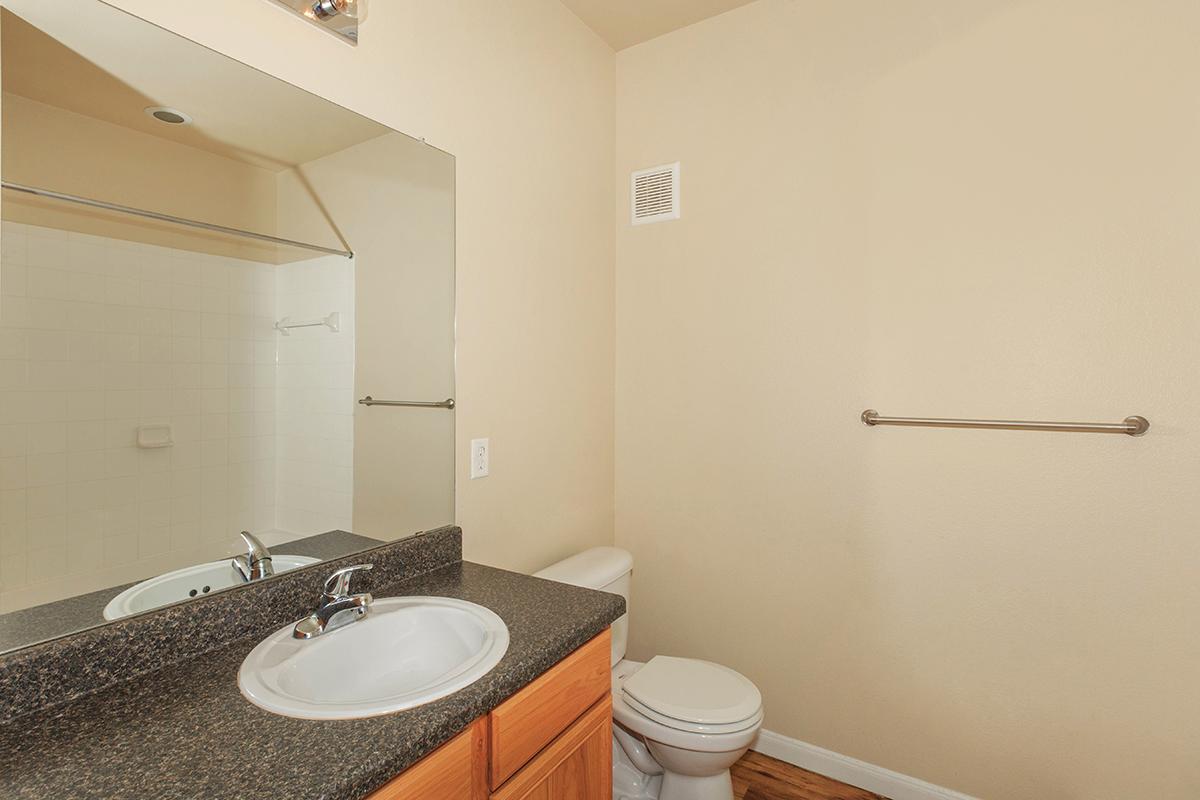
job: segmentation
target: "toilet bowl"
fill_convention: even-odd
[[[760,729],[763,716],[760,694],[752,683],[734,671],[709,662],[658,657],[645,664],[622,660],[613,671],[613,716],[618,732],[615,743],[643,776],[614,773],[614,797],[618,800],[641,800],[655,797],[659,800],[731,800],[733,795],[729,769],[745,754]],[[652,784],[647,777],[661,773],[661,782],[656,792],[642,790],[641,794],[622,793],[622,781],[627,785],[631,776],[637,786]],[[647,676],[647,667],[656,674],[628,688],[626,684],[638,675]],[[638,746],[644,744],[648,761]]]
[[[613,800],[732,800],[733,794],[729,769],[749,748],[761,727],[763,716],[761,693],[749,679],[722,665],[694,659],[658,656],[645,663],[625,660],[628,613],[612,624],[612,692],[614,727]],[[534,574],[538,577],[619,594],[628,602],[632,556],[619,548],[601,547],[585,551]]]

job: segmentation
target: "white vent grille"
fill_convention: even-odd
[[[680,218],[679,186],[680,164],[676,163],[633,172],[631,184],[632,200],[632,224],[637,225],[672,220]]]

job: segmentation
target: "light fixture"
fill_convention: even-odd
[[[337,36],[352,45],[357,44],[359,24],[367,17],[368,0],[269,0],[272,4],[296,14],[311,24]]]
[[[368,11],[368,5],[367,0],[314,0],[312,7],[313,16],[319,20],[326,20],[339,16],[362,23],[366,18]]]

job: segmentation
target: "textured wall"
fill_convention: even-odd
[[[985,798],[1192,798],[1200,796],[1200,695],[1195,678],[1200,648],[1191,620],[1200,605],[1196,420],[1200,350],[1197,214],[1200,210],[1199,5],[1180,1],[1061,0],[976,3],[765,0],[618,54],[618,308],[617,541],[636,553],[632,654],[681,653],[714,659],[744,671],[764,688],[768,729]],[[1155,426],[1147,437],[865,427],[857,419],[867,406],[890,414],[1103,420],[1143,413]],[[630,229],[625,198],[629,170],[682,159],[683,220]]]

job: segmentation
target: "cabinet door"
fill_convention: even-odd
[[[482,718],[472,723],[470,728],[407,770],[371,795],[367,800],[487,800],[487,719]]]
[[[612,714],[611,697],[606,697],[594,706],[503,786],[491,796],[492,800],[612,800]]]
[[[611,633],[606,630],[568,656],[492,712],[490,718],[491,789],[497,790],[601,699],[611,695]]]

